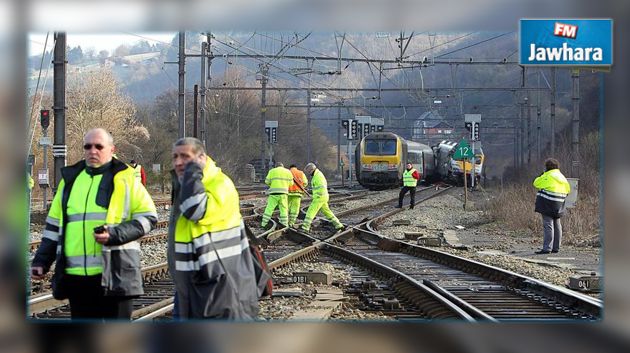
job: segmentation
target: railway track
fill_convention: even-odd
[[[537,321],[596,320],[600,318],[603,308],[601,301],[573,291],[505,270],[429,248],[395,240],[386,239],[376,232],[375,227],[379,219],[364,223],[364,227],[354,229],[354,238],[341,242],[344,248],[358,255],[398,270],[455,302],[467,312],[481,314],[488,320],[505,321]],[[340,239],[333,239],[335,243]]]
[[[167,263],[163,263],[142,269],[142,275],[145,294],[139,298],[134,300],[134,306],[132,318],[137,319],[142,318],[168,306],[172,304],[174,292],[174,288],[168,272]],[[59,301],[53,298],[51,293],[41,294],[28,299],[29,314],[33,319],[70,319],[70,312],[67,300]]]
[[[347,220],[356,222],[347,231],[326,236],[321,239],[287,228],[268,232],[264,238],[268,243],[265,252],[271,270],[277,273],[287,266],[296,262],[319,263],[324,262],[350,273],[350,280],[342,286],[344,295],[352,306],[365,312],[376,312],[398,320],[422,320],[451,319],[469,321],[506,321],[597,320],[601,315],[601,302],[586,296],[507,271],[427,248],[384,238],[378,232],[378,224],[386,218],[403,210],[386,205],[394,199],[347,213],[353,215]],[[147,294],[134,304],[134,319],[150,320],[167,315],[172,309],[172,285],[167,277],[146,281]],[[43,299],[35,297],[28,303],[35,317],[45,318],[41,310]],[[65,317],[63,309],[43,310],[53,317]],[[433,192],[424,192],[418,203],[438,194]],[[275,276],[277,282],[288,280],[281,276]],[[355,215],[364,211],[369,214]]]
[[[400,209],[389,210],[384,208],[385,213],[363,222],[344,232],[323,238],[322,243],[342,245],[332,248],[325,245],[319,245],[324,251],[333,252],[338,256],[369,264],[374,263],[393,269],[430,288],[459,307],[476,320],[497,321],[554,321],[581,320],[585,321],[598,320],[601,316],[603,308],[601,301],[570,290],[498,268],[428,248],[388,239],[377,233],[378,224],[388,217],[401,211]],[[297,261],[310,260],[314,256],[309,249],[316,245],[310,247],[274,260],[269,267],[276,268]],[[421,202],[435,195],[430,195],[418,201]],[[353,219],[357,219],[361,216],[353,215]]]
[[[304,239],[299,236],[292,236],[292,240],[282,238],[264,251],[269,262],[282,257],[289,253],[294,252],[313,242],[313,239]],[[29,301],[29,305],[30,311],[36,315],[42,311],[47,312],[65,304],[66,303],[55,301],[50,293],[43,293],[45,294],[33,295]],[[276,230],[276,222],[272,219],[274,225],[271,229],[267,230],[259,228],[258,221],[255,217],[250,217],[251,219],[244,217],[246,222],[253,230],[263,243],[268,243],[266,236],[275,232],[277,237],[282,234],[285,230]],[[163,242],[167,236],[166,230],[168,226],[168,221],[159,221],[156,227],[159,233],[147,235],[139,240],[143,243],[154,242]],[[338,201],[358,199],[367,195],[367,192],[362,191],[357,193],[338,193],[332,197]],[[244,215],[250,214],[256,216],[254,205],[242,205],[241,210]],[[64,317],[60,311],[59,317]]]

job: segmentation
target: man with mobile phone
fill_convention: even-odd
[[[201,141],[191,137],[178,139],[173,146],[172,195],[173,205],[170,216],[168,246],[167,250],[169,269],[175,285],[176,293],[176,314],[179,319],[216,319],[253,320],[257,315],[259,294],[254,271],[252,256],[240,211],[238,192],[231,179],[221,171],[207,154]]]
[[[32,262],[32,279],[42,280],[55,261],[55,273],[52,278],[53,297],[57,299],[69,299],[72,319],[130,319],[132,314],[132,299],[143,294],[140,261],[140,246],[137,240],[151,230],[157,222],[156,208],[148,192],[135,177],[133,168],[113,157],[114,148],[113,137],[102,128],[88,130],[84,138],[84,160],[61,169],[62,177],[48,215],[42,241]]]

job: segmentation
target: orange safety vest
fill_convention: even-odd
[[[305,189],[307,184],[307,181],[306,176],[303,171],[296,169],[298,168],[290,168],[291,172],[293,176],[294,181],[289,187],[289,193],[298,194],[303,194],[302,190],[303,189]],[[295,182],[297,181],[302,187],[301,189]]]

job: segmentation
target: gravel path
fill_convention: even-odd
[[[558,285],[564,286],[570,276],[588,274],[592,272],[602,274],[600,261],[601,249],[591,241],[578,242],[577,244],[563,244],[558,254],[538,255],[533,253],[542,246],[542,234],[535,234],[528,230],[506,230],[504,225],[494,222],[483,209],[485,203],[490,201],[494,196],[492,191],[469,193],[469,202],[467,210],[463,210],[463,188],[456,188],[444,194],[419,205],[413,210],[408,209],[387,220],[379,226],[379,232],[391,238],[405,241],[404,232],[419,232],[426,236],[444,239],[443,235],[445,230],[456,237],[466,250],[451,248],[445,244],[439,250],[475,260]],[[411,225],[399,226],[392,226],[393,221],[402,219],[411,221]],[[406,240],[415,243],[415,239]]]

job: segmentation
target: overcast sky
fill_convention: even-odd
[[[145,40],[152,44],[159,42],[163,42],[170,43],[176,32],[148,33],[130,33],[90,34],[79,34],[67,33],[67,45],[71,47],[81,46],[84,51],[92,46],[96,52],[103,50],[107,50],[111,53],[115,48],[123,44],[127,44],[132,45],[139,41]],[[29,43],[29,56],[41,54],[44,48],[44,44],[46,41],[46,33],[30,33],[28,39]],[[48,39],[47,50],[53,49],[53,34],[51,31]]]

